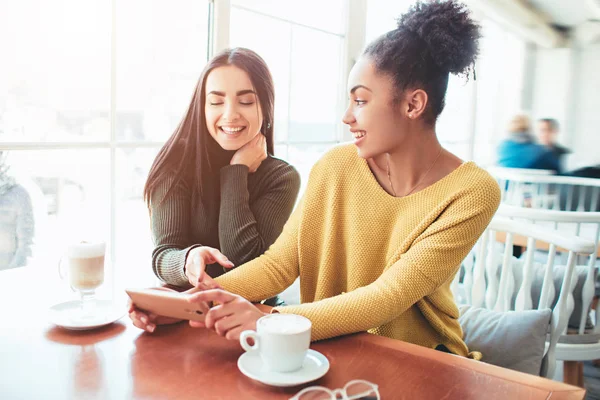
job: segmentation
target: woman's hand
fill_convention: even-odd
[[[182,321],[182,319],[173,318],[154,314],[136,307],[134,303],[129,298],[128,307],[128,313],[130,318],[135,326],[150,333],[154,332],[156,326],[160,325],[173,324]],[[198,283],[199,284],[183,293],[196,293],[203,290],[213,289],[214,285],[212,287],[202,283]],[[209,308],[208,303],[198,302],[205,313],[208,312]],[[176,292],[175,290],[163,287],[157,287],[151,289],[170,292]]]
[[[241,296],[230,293],[221,289],[210,289],[205,291],[197,292],[187,300],[192,303],[205,302],[215,302],[219,304],[211,308],[206,315],[205,322],[190,321],[191,327],[205,327],[209,329],[214,329],[219,336],[224,336],[230,340],[239,340],[240,333],[246,330],[255,330],[257,320],[267,314],[262,312],[250,302]]]
[[[229,165],[245,165],[249,168],[249,172],[252,173],[256,172],[260,165],[267,157],[267,150],[266,139],[263,134],[259,133],[249,142],[236,151],[231,160]]]
[[[234,264],[230,261],[218,250],[210,247],[202,246],[191,249],[186,257],[185,272],[186,276],[191,285],[196,286],[199,282],[203,283],[212,288],[219,287],[213,279],[205,273],[206,265],[217,262],[225,268],[233,268]]]
[[[182,321],[178,319],[168,317],[159,316],[141,309],[137,308],[129,298],[128,305],[128,313],[130,318],[135,326],[150,333],[154,332],[157,325],[172,324]],[[157,286],[154,290],[158,290],[174,292],[174,290]]]

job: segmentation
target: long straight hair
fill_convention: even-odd
[[[260,131],[266,137],[267,153],[274,156],[274,86],[271,74],[265,62],[258,54],[251,50],[239,47],[224,50],[210,60],[202,72],[194,92],[191,102],[185,115],[176,130],[163,146],[156,157],[151,168],[144,188],[143,197],[148,206],[154,189],[165,179],[168,174],[174,174],[175,179],[166,192],[161,202],[181,179],[185,179],[192,186],[192,193],[198,195],[202,198],[216,172],[215,157],[209,150],[209,145],[213,143],[218,146],[208,131],[205,115],[205,108],[206,96],[205,92],[206,80],[211,71],[219,67],[232,65],[246,72],[249,77],[257,96],[263,115],[263,122]]]

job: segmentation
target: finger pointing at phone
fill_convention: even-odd
[[[208,264],[218,263],[224,267],[229,269],[234,267],[234,264],[230,261],[219,250],[205,246],[201,246],[190,250],[186,258],[185,269],[185,273],[190,284],[194,286],[199,282],[207,284],[208,286],[215,287],[216,284],[205,271]]]
[[[219,289],[209,289],[211,290],[199,291],[188,298],[188,302],[192,303],[205,302],[214,302],[218,303],[209,310],[207,314],[204,322],[194,321],[190,321],[190,326],[200,328],[205,328],[212,329],[218,334],[225,337],[230,340],[239,340],[240,333],[246,330],[251,329],[252,330],[256,329],[256,321],[266,314],[262,312],[253,304],[241,296]]]

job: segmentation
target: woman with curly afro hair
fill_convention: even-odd
[[[313,341],[363,331],[479,359],[479,353],[469,353],[458,320],[459,313],[449,286],[462,262],[490,221],[499,204],[500,192],[494,179],[472,162],[465,162],[442,147],[436,136],[436,121],[443,109],[449,74],[468,74],[477,58],[480,29],[465,6],[455,1],[419,2],[398,19],[398,27],[370,43],[351,71],[347,85],[350,102],[343,119],[354,136],[354,143],[339,146],[326,153],[313,167],[303,199],[285,226],[282,234],[264,255],[214,280],[203,274],[201,280],[215,289],[198,289],[190,301],[220,303],[209,311],[204,323],[191,322],[192,326],[209,328],[230,339],[237,340],[243,330],[256,328],[256,321],[264,314],[251,303],[278,293],[300,277],[301,304],[273,308],[273,312],[299,314],[311,320]]]

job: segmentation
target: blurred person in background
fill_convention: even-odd
[[[509,122],[509,137],[501,142],[497,150],[498,156],[498,165],[509,168],[538,169],[552,170],[557,172],[561,172],[559,157],[550,149],[543,145],[536,143],[535,139],[531,132],[530,122],[528,117],[524,115],[517,115]]]
[[[179,126],[160,151],[151,168],[144,190],[144,197],[150,209],[152,236],[156,246],[151,257],[154,274],[165,283],[181,288],[192,287],[198,283],[199,271],[197,264],[207,262],[201,266],[212,277],[218,277],[229,269],[247,262],[263,254],[280,234],[293,209],[300,188],[300,177],[296,169],[283,160],[274,157],[274,86],[270,71],[262,58],[252,50],[241,48],[224,50],[208,62],[200,77],[187,112]]]
[[[559,129],[559,124],[555,119],[547,118],[542,119],[538,120],[537,126],[538,130],[538,140],[540,144],[551,150],[558,159],[561,171],[564,171],[564,156],[572,152],[565,147],[561,146],[556,140]]]
[[[9,173],[9,167],[6,159],[7,153],[0,150],[0,270],[21,267],[27,265],[28,260],[32,255],[32,250],[34,235],[34,215],[31,197],[23,185],[19,184],[15,178]]]
[[[559,130],[559,124],[555,119],[547,118],[538,120],[538,139],[540,143],[550,149],[558,159],[561,167],[561,171],[563,175],[590,178],[600,178],[600,165],[596,165],[581,167],[577,169],[568,171],[564,167],[564,156],[571,153],[571,150],[559,144],[556,140]]]

